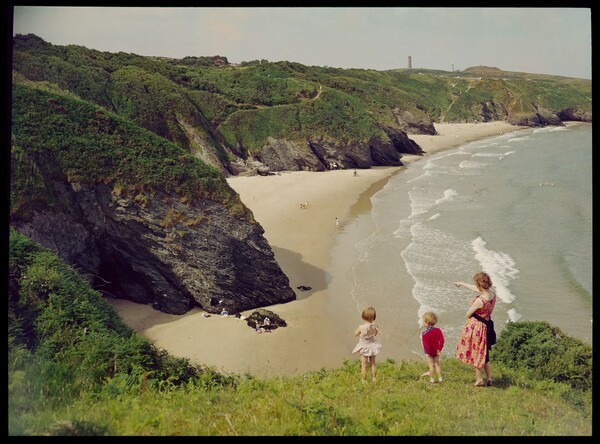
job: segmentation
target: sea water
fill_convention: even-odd
[[[415,324],[401,326],[414,330],[410,347],[412,352],[422,354],[419,337],[421,315],[426,311],[435,311],[447,342],[443,354],[452,355],[474,293],[454,286],[455,281],[471,282],[474,274],[483,270],[491,276],[498,297],[493,316],[498,332],[508,321],[547,321],[568,335],[592,342],[592,125],[574,125],[520,130],[473,142],[420,159],[389,179],[386,185],[372,196],[370,211],[352,217],[354,223],[345,223],[337,242],[337,249],[344,248],[344,243],[352,242],[351,259],[346,258],[349,301],[358,313],[367,305],[374,305],[387,323],[403,318]],[[393,344],[395,330],[400,326],[394,326],[383,340]]]

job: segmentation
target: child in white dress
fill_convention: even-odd
[[[365,322],[357,327],[354,333],[355,336],[359,336],[359,341],[351,353],[359,353],[361,361],[361,370],[362,382],[365,383],[367,374],[367,364],[370,364],[373,383],[375,382],[377,373],[376,364],[376,355],[381,351],[382,347],[381,343],[375,338],[379,332],[379,328],[374,322],[376,318],[376,310],[372,307],[366,307],[362,313],[362,318]]]

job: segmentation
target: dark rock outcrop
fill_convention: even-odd
[[[423,155],[424,153],[418,144],[409,138],[405,132],[389,127],[383,128],[388,139],[374,137],[366,141],[343,141],[322,136],[311,138],[306,142],[277,139],[269,137],[257,158],[272,171],[321,171],[335,169],[369,168],[373,166],[402,166],[401,153]]]
[[[520,126],[541,127],[549,125],[554,125],[559,126],[563,125],[560,117],[556,114],[540,105],[536,105],[536,112],[528,114],[509,115],[508,122],[514,125]]]
[[[286,327],[287,325],[286,321],[281,318],[280,316],[269,310],[263,309],[259,309],[252,312],[250,316],[246,319],[247,325],[255,329],[258,325],[271,330],[275,329],[279,327]],[[265,319],[269,318],[267,324],[265,327]]]
[[[223,205],[207,200],[199,201],[192,204],[181,202],[181,196],[174,194],[158,194],[144,198],[142,204],[118,194],[110,185],[85,186],[56,180],[48,184],[64,204],[62,209],[38,206],[28,218],[13,217],[11,224],[20,232],[54,251],[89,277],[93,287],[113,296],[147,304],[166,313],[183,314],[196,305],[215,314],[225,305],[233,311],[241,311],[295,300],[295,294],[289,285],[289,281],[276,262],[272,250],[263,235],[264,231],[259,224],[232,216]]]
[[[492,100],[490,101],[481,103],[481,110],[479,116],[479,121],[483,122],[500,121],[505,120],[508,113],[506,106],[502,103],[498,103]]]
[[[416,115],[412,112],[408,110],[396,107],[391,110],[396,119],[401,131],[412,134],[429,135],[433,135],[437,134],[433,122],[430,117],[417,106],[414,111],[420,113],[420,115]]]
[[[590,112],[583,111],[576,107],[567,108],[562,110],[558,113],[558,117],[563,121],[575,121],[588,122],[592,122],[592,113]]]
[[[257,174],[263,176],[268,176],[270,173],[271,175],[269,167],[265,166],[261,166],[257,168]]]
[[[397,152],[401,154],[422,155],[425,153],[420,146],[416,142],[409,138],[406,132],[390,127],[384,127],[383,129],[386,133]],[[424,133],[434,135],[438,133],[437,132],[434,127],[432,122],[431,124],[431,132]]]
[[[325,167],[320,158],[316,156],[307,142],[303,141],[293,141],[268,137],[266,143],[257,157],[273,171],[324,171]]]

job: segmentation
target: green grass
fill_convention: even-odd
[[[412,361],[395,362],[390,360],[378,364],[378,382],[360,383],[360,365],[357,360],[347,361],[339,369],[311,372],[300,376],[257,379],[247,376],[237,376],[235,384],[211,387],[189,384],[180,387],[168,386],[154,390],[136,386],[123,391],[109,381],[99,394],[85,394],[71,404],[42,412],[30,412],[17,418],[9,413],[9,434],[26,435],[44,434],[59,426],[71,424],[76,429],[86,427],[100,434],[112,435],[175,436],[179,435],[208,436],[464,436],[590,436],[592,432],[591,392],[579,394],[576,404],[565,398],[566,387],[529,378],[498,365],[492,364],[495,387],[473,387],[474,375],[473,369],[454,359],[442,360],[445,382],[433,384],[418,376],[427,368],[422,362]],[[68,433],[64,428],[59,434]]]
[[[444,382],[433,384],[420,376],[427,368],[424,361],[378,362],[377,382],[361,383],[359,360],[347,360],[337,369],[324,369],[295,376],[256,378],[246,374],[227,374],[183,358],[174,358],[126,326],[116,311],[86,280],[52,253],[11,228],[10,233],[8,328],[8,435],[15,436],[61,435],[160,436],[368,436],[592,436],[592,347],[543,322],[514,322],[504,326],[491,353],[494,387],[474,387],[475,369],[453,358],[442,359]]]

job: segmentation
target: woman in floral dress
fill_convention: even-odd
[[[465,283],[459,281],[454,283],[456,287],[463,287],[479,294],[472,301],[472,303],[466,314],[467,319],[464,326],[456,348],[455,357],[460,360],[475,367],[476,380],[474,385],[480,387],[493,385],[489,359],[489,352],[490,346],[487,340],[487,325],[472,316],[475,314],[486,320],[490,320],[496,301],[496,295],[495,291],[492,287],[492,282],[488,274],[484,272],[478,272],[473,278],[475,285]],[[485,373],[486,377],[485,383],[483,379],[482,368]]]

